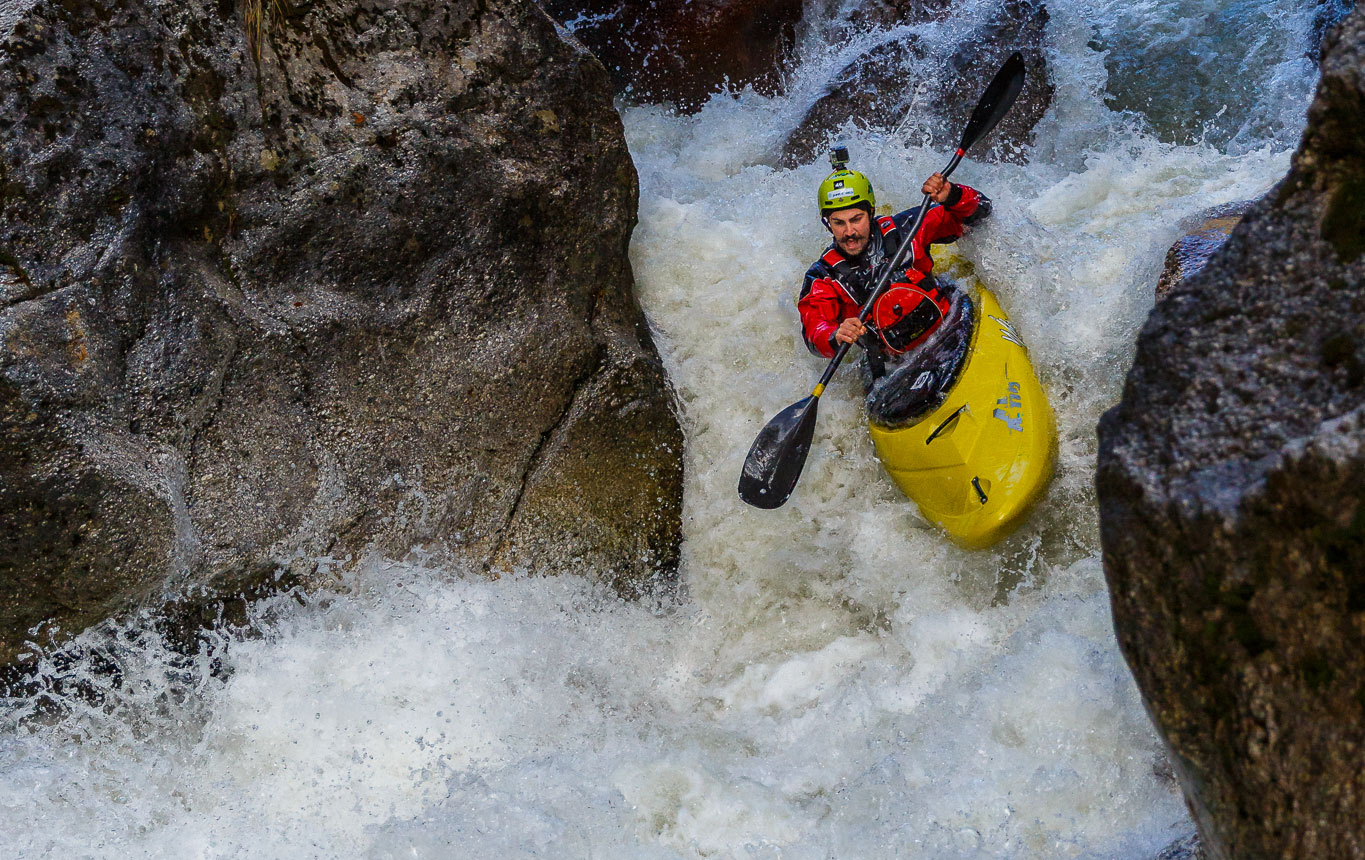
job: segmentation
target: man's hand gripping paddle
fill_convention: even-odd
[[[783,410],[768,423],[757,436],[743,466],[738,488],[742,501],[759,508],[774,509],[788,501],[801,474],[813,437],[820,396],[851,346],[845,342],[839,348],[809,396]],[[942,174],[946,178],[955,170],[967,150],[993,129],[1009,110],[1024,85],[1025,71],[1022,56],[1016,52],[1006,62],[987,87],[966,126],[958,148]],[[930,196],[925,194],[917,216],[895,256],[883,272],[857,318],[864,323],[878,298],[888,285],[894,273],[902,270],[913,251],[913,243],[930,205]]]

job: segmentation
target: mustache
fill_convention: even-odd
[[[848,243],[861,241],[867,238],[867,235],[853,234],[848,234],[841,240],[841,243]]]

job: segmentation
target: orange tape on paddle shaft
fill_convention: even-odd
[[[825,384],[817,384],[813,390],[812,396],[816,398],[820,397],[825,389]]]

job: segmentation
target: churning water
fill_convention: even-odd
[[[747,446],[768,417],[806,393],[823,365],[801,347],[794,298],[804,268],[826,242],[810,203],[825,166],[776,170],[774,154],[828,75],[882,35],[831,45],[818,26],[807,34],[785,98],[717,98],[693,118],[646,106],[623,109],[642,184],[641,218],[632,249],[639,291],[680,398],[688,440],[682,596],[662,607],[620,603],[583,580],[521,576],[492,581],[415,562],[369,565],[349,575],[343,595],[271,598],[255,607],[260,639],[218,632],[196,659],[178,657],[135,626],[83,636],[89,650],[68,663],[46,657],[43,690],[5,701],[0,709],[0,857],[733,858],[1147,858],[1192,827],[1113,637],[1100,563],[1092,482],[1096,418],[1115,401],[1162,262],[1181,220],[1208,206],[1258,195],[1286,171],[1316,75],[1309,54],[1313,13],[1283,0],[1052,0],[1046,38],[1057,90],[1027,165],[964,163],[956,177],[993,197],[995,214],[958,247],[1017,321],[1057,412],[1061,439],[1059,471],[1044,507],[1013,537],[991,552],[960,552],[926,527],[875,463],[853,371],[845,368],[823,399],[815,445],[795,497],[777,512],[746,509],[734,489]],[[847,131],[856,167],[872,175],[882,201],[917,203],[919,182],[949,155],[919,147],[912,131],[874,136]],[[949,41],[980,9],[968,1],[921,34]]]

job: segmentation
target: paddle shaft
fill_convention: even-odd
[[[890,283],[892,277],[908,263],[913,261],[913,244],[929,208],[931,201],[929,194],[925,194],[915,219],[896,253],[878,280],[872,294],[861,309],[858,319],[861,324],[871,315],[874,304]],[[852,343],[843,343],[839,347],[812,392],[813,397],[818,398],[850,349]],[[965,153],[964,148],[959,148],[941,174],[945,179],[957,168]]]

